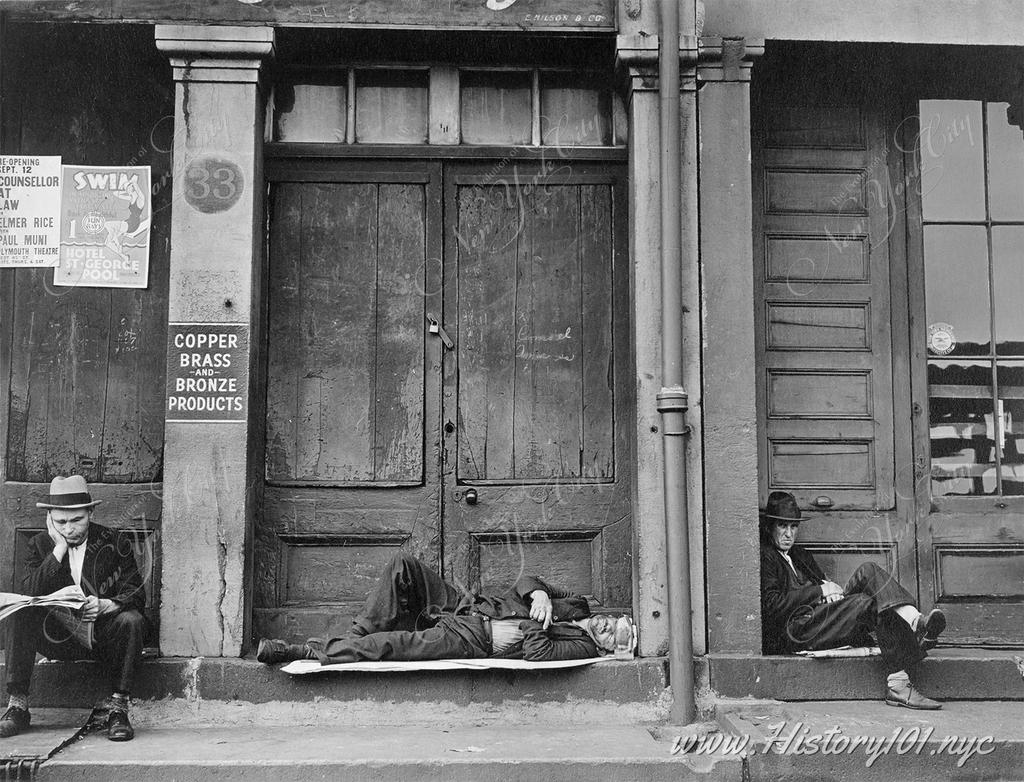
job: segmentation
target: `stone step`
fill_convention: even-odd
[[[431,725],[442,715],[450,724],[485,724],[560,723],[637,725],[665,719],[670,703],[663,658],[611,661],[577,668],[534,671],[487,670],[481,671],[428,671],[380,673],[353,672],[292,676],[250,659],[224,658],[163,658],[144,660],[133,695],[136,711],[156,723],[181,724],[201,720],[210,724],[243,712],[255,721],[272,718],[275,713],[305,723],[325,722],[335,725]],[[88,708],[110,692],[95,662],[38,662],[31,687],[34,707]]]
[[[39,782],[137,782],[181,782],[188,780],[227,782],[308,782],[315,779],[336,782],[392,782],[397,779],[462,782],[594,782],[600,780],[666,782],[741,782],[742,758],[689,757],[671,753],[671,745],[637,726],[539,727],[535,726],[443,727],[396,727],[390,730],[323,725],[260,725],[208,726],[172,729],[140,726],[134,741],[115,745],[99,735],[90,735],[62,750],[41,766],[36,777]]]
[[[720,742],[704,745],[722,754],[726,735],[732,738],[734,757],[742,747],[745,780],[857,780],[861,782],[934,782],[938,780],[1020,780],[1024,769],[1024,723],[1019,719],[1020,705],[1013,701],[947,701],[939,711],[920,711],[887,706],[881,701],[814,701],[795,703],[732,701],[718,701],[718,720],[724,731]]]
[[[884,695],[885,672],[879,658],[806,659],[798,656],[758,656],[746,654],[713,654],[706,657],[710,687],[719,696],[729,698],[747,697],[785,701],[846,700],[880,700]],[[1001,650],[939,647],[913,671],[915,684],[928,696],[942,700],[1024,700],[1024,650]]]

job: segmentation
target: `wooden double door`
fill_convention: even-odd
[[[1024,393],[1024,321],[1017,316],[1024,287],[1024,251],[1018,233],[1024,209],[1018,171],[1024,170],[1024,140],[1007,119],[1009,89],[964,82],[960,74],[984,70],[952,64],[941,78],[914,79],[914,58],[889,58],[858,48],[793,47],[775,49],[754,89],[754,247],[761,502],[775,489],[793,492],[808,518],[799,533],[831,578],[842,583],[859,563],[872,559],[892,571],[926,608],[941,606],[950,622],[943,641],[967,645],[1019,645],[1024,643],[1024,481],[1024,435],[1020,435]]]
[[[464,588],[505,587],[526,570],[565,585],[611,609],[630,610],[631,592],[628,413],[630,408],[624,170],[618,165],[580,163],[444,163],[433,161],[314,161],[268,160],[269,325],[264,503],[255,543],[254,624],[258,634],[294,637],[335,633],[346,628],[388,559],[400,550],[416,555]]]

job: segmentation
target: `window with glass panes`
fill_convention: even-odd
[[[1007,120],[1007,103],[958,100],[926,100],[919,103],[920,130],[918,148],[924,247],[932,496],[1024,495],[1024,135]]]
[[[349,144],[443,144],[551,147],[601,147],[625,145],[627,123],[622,99],[612,91],[610,75],[595,72],[525,68],[405,68],[398,66],[368,66],[351,68],[286,70],[275,83],[268,140],[275,142]],[[431,135],[430,124],[459,129],[455,134],[442,134],[440,140]]]

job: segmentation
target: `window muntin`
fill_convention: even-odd
[[[929,416],[931,451],[931,488],[933,496],[1024,495],[1024,306],[1024,139],[1019,128],[1008,124],[1005,103],[956,100],[921,100],[918,151],[921,173],[928,358]]]

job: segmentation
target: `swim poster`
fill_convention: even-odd
[[[145,288],[148,284],[150,229],[152,221],[150,167],[76,166],[66,164],[63,168],[60,220],[60,262],[54,273],[54,285],[123,288]]]

